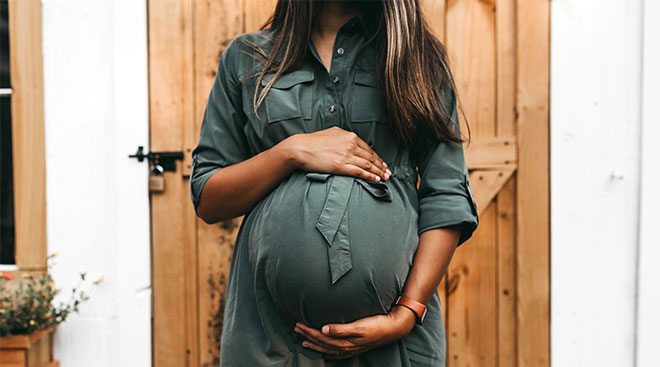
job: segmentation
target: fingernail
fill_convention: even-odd
[[[376,182],[380,181],[380,176],[376,176],[375,181],[376,179]]]
[[[383,161],[383,165],[384,167],[388,167],[385,161]]]
[[[295,327],[294,330],[295,332],[299,333],[302,331],[297,327]]]
[[[322,328],[322,332],[325,334],[328,334],[330,330],[329,331],[329,326],[325,326]]]
[[[386,169],[386,173],[389,177],[390,176],[392,172],[388,169],[390,168]]]
[[[302,343],[303,347],[309,347],[308,343],[304,342]]]

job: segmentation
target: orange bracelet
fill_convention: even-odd
[[[394,304],[396,305],[398,304],[408,308],[414,312],[417,317],[417,323],[421,326],[426,316],[427,310],[426,305],[423,304],[408,297],[400,296],[396,300]]]

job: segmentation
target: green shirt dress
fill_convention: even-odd
[[[246,52],[252,52],[241,41],[249,40],[268,50],[270,37],[267,30],[244,33],[234,38],[221,56],[204,115],[199,142],[193,153],[190,193],[196,211],[205,182],[219,169],[242,161],[270,148],[292,134],[313,132],[335,126],[355,132],[385,160],[392,172],[390,179],[376,183],[351,176],[296,170],[259,202],[245,217],[239,230],[230,265],[221,343],[220,366],[233,367],[299,366],[304,367],[337,366],[445,366],[446,342],[438,291],[433,294],[424,324],[417,326],[403,339],[344,360],[324,360],[324,354],[302,347],[302,336],[293,331],[297,320],[318,329],[326,323],[345,323],[376,314],[387,314],[403,289],[422,231],[457,224],[461,225],[460,245],[469,238],[478,225],[477,211],[470,187],[462,145],[442,142],[424,151],[400,145],[390,130],[381,88],[375,75],[376,53],[372,45],[359,50],[367,39],[371,24],[360,14],[346,22],[338,31],[329,74],[311,40],[304,62],[298,69],[282,74],[275,82],[259,109],[259,119],[252,111],[252,99],[256,78],[241,79],[259,65]],[[456,120],[455,102],[451,96],[452,114]],[[268,74],[261,84],[265,85],[274,74]],[[417,168],[421,179],[417,189]]]

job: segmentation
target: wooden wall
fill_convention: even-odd
[[[440,286],[447,325],[448,366],[549,366],[549,203],[548,188],[549,0],[421,0],[429,25],[449,49],[450,63],[456,77],[464,111],[471,127],[473,142],[466,148],[471,180],[481,215],[481,224],[474,237],[457,251],[446,278]],[[179,172],[169,174],[166,193],[152,195],[154,258],[154,355],[156,366],[214,365],[218,362],[225,284],[235,237],[241,218],[214,225],[206,225],[194,216],[187,189],[191,151],[195,145],[207,97],[222,50],[238,34],[257,29],[272,11],[276,0],[227,1],[151,0],[149,8],[152,150],[182,150],[186,157]]]

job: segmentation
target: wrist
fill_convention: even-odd
[[[282,157],[285,166],[291,171],[299,168],[300,162],[298,150],[296,148],[296,137],[297,133],[288,137],[281,141],[273,147],[279,152]]]
[[[404,337],[413,329],[417,322],[417,315],[410,309],[402,305],[394,305],[390,313],[390,314],[394,320],[398,330],[401,330],[403,334],[401,337]]]

